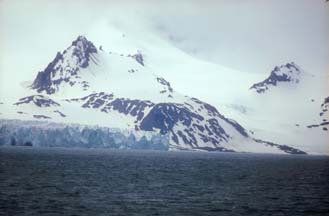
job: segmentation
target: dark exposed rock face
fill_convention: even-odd
[[[180,104],[162,103],[158,103],[160,104],[155,105],[149,113],[143,120],[140,125],[140,129],[150,131],[154,128],[160,129],[160,134],[164,134],[172,130],[175,124],[179,122],[186,126],[191,126],[192,120],[196,119],[200,121],[205,119],[202,116],[192,112],[187,108]]]
[[[282,65],[279,67],[275,67],[270,74],[268,78],[261,82],[254,84],[250,87],[250,89],[254,89],[257,93],[263,93],[267,91],[271,86],[277,86],[278,83],[283,82],[290,82],[299,83],[299,78],[300,70],[293,62],[291,63],[287,63],[286,65]]]
[[[303,155],[307,154],[307,153],[298,149],[291,147],[290,147],[286,145],[280,145],[270,142],[258,139],[254,139],[256,142],[271,146],[274,146],[287,153],[292,154],[305,154]]]
[[[158,82],[164,86],[165,87],[165,91],[164,89],[161,93],[170,92],[168,93],[173,93],[173,90],[169,82],[163,78],[161,77],[157,77],[157,82]]]
[[[55,68],[56,65],[63,60],[63,57],[61,53],[59,51],[56,56],[52,62],[48,64],[44,71],[39,72],[31,87],[39,92],[45,91],[47,94],[51,94],[55,92],[56,90],[52,85],[53,83],[51,79],[54,75],[58,69],[59,68]],[[69,80],[64,80],[67,81]]]
[[[92,42],[88,41],[84,36],[79,36],[76,40],[72,42],[72,46],[74,47],[73,51],[73,55],[77,56],[78,58],[78,66],[84,68],[88,67],[91,55],[91,54],[96,53],[97,53],[97,49]]]
[[[87,68],[90,62],[92,54],[97,53],[97,48],[89,41],[83,36],[79,36],[76,40],[71,43],[73,44],[62,53],[58,52],[56,56],[52,62],[48,64],[48,65],[43,71],[39,72],[31,87],[39,92],[45,92],[48,94],[53,94],[58,90],[58,86],[63,82],[68,83],[72,86],[76,84],[80,84],[85,90],[89,87],[88,83],[85,81],[80,82],[76,79],[79,78],[78,73],[81,68]],[[64,60],[64,55],[66,59],[70,59],[70,62]]]
[[[37,106],[40,107],[47,107],[56,106],[60,106],[60,104],[49,98],[42,95],[34,95],[30,96],[19,99],[19,102],[18,102],[13,105],[19,105],[33,103]]]
[[[323,116],[327,111],[328,113],[329,107],[329,97],[327,97],[323,100],[325,101],[321,104],[321,109],[320,116]]]
[[[53,111],[56,113],[58,113],[61,117],[65,117],[67,116],[63,113],[57,110]]]
[[[136,120],[139,121],[143,118],[145,113],[145,109],[154,106],[153,102],[148,101],[138,100],[133,100],[122,98],[117,98],[112,101],[104,106],[101,110],[101,111],[105,112],[109,112],[110,110],[114,110],[124,114],[128,116],[128,114],[134,117],[136,117]]]
[[[323,122],[319,124],[308,125],[307,128],[314,128],[328,125],[329,127],[329,122]]]
[[[94,93],[82,98],[78,98],[69,100],[68,101],[82,102],[82,108],[89,108],[100,109],[101,112],[107,113],[113,110],[126,115],[130,115],[136,118],[136,122],[141,120],[144,116],[146,109],[155,105],[149,101],[141,100],[133,99],[135,100],[124,98],[114,98],[114,94],[109,94],[102,92],[98,93]]]
[[[321,105],[321,110],[319,115],[323,118],[321,123],[316,124],[312,124],[307,126],[307,128],[322,128],[322,130],[326,132],[328,131],[329,121],[328,117],[329,103],[329,97],[326,97]]]
[[[51,117],[44,115],[33,115],[34,118],[39,119],[51,119]]]
[[[75,101],[79,102],[83,102],[83,103],[82,107],[87,108],[98,108],[112,100],[114,97],[114,95],[113,94],[109,94],[102,92],[98,93],[94,93],[81,98],[77,98],[66,100],[69,102]]]
[[[249,136],[245,129],[239,124],[235,121],[231,119],[226,118],[225,116],[219,113],[215,107],[207,103],[201,101],[195,98],[192,98],[193,101],[201,105],[202,105],[203,108],[207,110],[208,115],[209,115],[213,117],[218,117],[221,119],[222,119],[228,123],[236,129],[239,133],[245,137],[247,137]]]
[[[328,97],[324,99],[324,104],[329,104],[329,97]]]
[[[143,66],[144,66],[144,60],[143,55],[139,52],[131,56],[133,58],[140,64]]]
[[[219,149],[221,143],[226,142],[231,138],[230,136],[221,125],[219,121],[223,121],[227,123],[231,126],[241,131],[241,135],[248,137],[248,135],[244,129],[240,125],[233,121],[226,118],[222,115],[213,107],[196,99],[193,101],[198,103],[199,111],[197,110],[190,104],[161,103],[157,104],[151,109],[146,117],[141,121],[140,126],[141,130],[151,131],[157,129],[163,134],[170,133],[170,137],[177,145],[184,144],[196,148],[199,146],[200,142],[207,143],[214,148]],[[208,115],[200,115],[206,111]]]

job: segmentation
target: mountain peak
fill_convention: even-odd
[[[253,84],[250,88],[251,89],[255,89],[257,93],[263,93],[268,90],[270,86],[276,86],[280,83],[285,82],[295,83],[299,83],[300,79],[301,69],[293,62],[289,62],[291,63],[284,64],[280,66],[276,66],[271,72],[268,78],[261,82]]]
[[[299,75],[300,73],[300,68],[293,62],[285,64],[284,64],[280,66],[276,66],[272,72],[271,71],[271,75],[273,73],[277,75],[290,74],[294,74]]]
[[[56,92],[60,84],[64,82],[69,84],[72,86],[76,84],[80,84],[85,90],[88,86],[87,82],[79,81],[78,72],[82,69],[88,67],[90,63],[95,61],[95,54],[97,54],[97,49],[94,44],[90,41],[84,36],[80,35],[77,39],[73,41],[71,46],[70,46],[62,52],[58,52],[54,59],[43,71],[39,72],[31,87],[32,89],[36,89],[39,93],[44,91],[48,94],[52,94]]]
[[[73,51],[73,55],[77,56],[79,61],[79,66],[83,67],[81,68],[86,68],[89,64],[88,65],[90,54],[95,53],[97,53],[97,49],[94,44],[90,41],[84,36],[80,35],[77,39],[72,42],[72,47],[74,47]]]
[[[75,39],[72,43],[72,47],[73,46],[83,45],[86,46],[91,43],[85,36],[81,35],[79,35],[76,40]]]

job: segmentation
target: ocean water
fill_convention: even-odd
[[[35,148],[28,147],[0,147],[0,215],[105,215],[234,215],[328,215],[329,209],[329,158],[317,156],[298,156],[222,153],[171,152],[141,151],[122,151],[79,149]]]

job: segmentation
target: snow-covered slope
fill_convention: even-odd
[[[276,66],[263,81],[254,83],[244,95],[245,100],[236,104],[225,104],[221,105],[221,111],[231,118],[233,118],[250,130],[255,136],[266,140],[270,140],[276,143],[284,143],[288,145],[294,146],[310,153],[319,154],[329,154],[329,145],[328,147],[329,134],[327,130],[326,104],[325,99],[328,91],[327,84],[329,80],[329,76],[316,76],[305,71],[295,63],[291,62],[280,66]]]
[[[217,111],[215,107],[198,99],[177,93],[169,81],[155,72],[161,71],[149,63],[153,58],[145,58],[142,51],[138,50],[127,53],[118,53],[108,50],[106,46],[100,44],[96,46],[84,36],[79,36],[69,47],[62,52],[58,52],[54,59],[44,70],[39,72],[29,87],[33,93],[17,99],[13,104],[4,103],[2,117],[7,119],[36,120],[45,120],[64,123],[76,123],[90,125],[98,125],[106,127],[149,132],[155,132],[169,136],[169,149],[176,150],[240,151],[245,152],[290,153],[305,153],[294,148],[263,141],[254,138],[237,122],[227,118]],[[171,64],[166,62],[162,65]]]
[[[328,113],[329,107],[329,97],[326,97],[321,105],[321,107],[319,115],[322,119],[322,121],[317,124],[308,125],[307,127],[310,128],[319,128],[323,130],[324,131],[328,131],[329,125],[329,111]]]

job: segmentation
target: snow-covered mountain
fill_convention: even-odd
[[[282,65],[280,67],[276,66],[270,74],[268,78],[261,82],[253,84],[250,88],[250,89],[254,90],[258,93],[264,93],[271,88],[276,87],[274,86],[280,85],[280,83],[286,82],[296,84],[298,84],[300,80],[301,73],[301,69],[293,62]]]
[[[274,153],[292,153],[301,154],[306,152],[285,145],[281,145],[257,139],[237,122],[224,116],[215,107],[196,98],[183,95],[175,91],[170,82],[161,76],[157,75],[157,68],[147,65],[152,60],[144,57],[143,52],[137,50],[131,53],[119,53],[107,50],[101,43],[96,47],[93,43],[83,36],[79,36],[69,47],[62,52],[58,52],[55,57],[44,70],[39,72],[32,83],[27,87],[32,90],[30,94],[16,100],[14,104],[6,104],[2,116],[7,119],[36,120],[44,120],[69,124],[74,123],[89,125],[98,125],[109,128],[119,128],[123,130],[133,130],[143,133],[153,132],[169,136],[169,150],[196,150],[219,151],[261,152]],[[0,124],[7,124],[3,120]]]
[[[255,80],[254,84],[243,94],[244,100],[239,101],[235,104],[223,104],[221,109],[227,116],[236,120],[250,130],[257,137],[266,140],[270,140],[276,143],[283,143],[300,148],[312,154],[329,154],[328,142],[329,138],[329,134],[327,128],[328,117],[326,117],[327,104],[325,99],[328,93],[327,84],[329,77],[324,75],[315,75],[308,72],[293,62],[274,67],[263,81]]]

